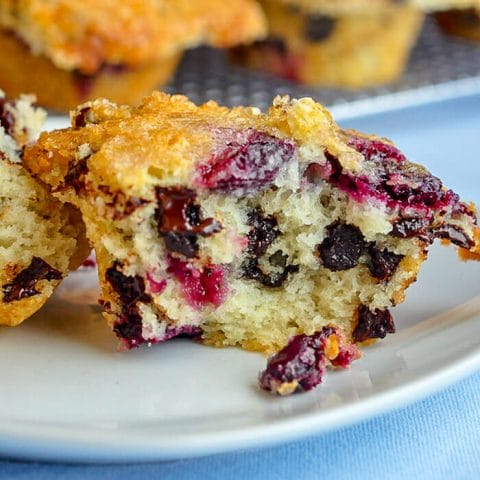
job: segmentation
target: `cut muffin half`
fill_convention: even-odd
[[[50,195],[46,186],[32,177],[22,165],[22,152],[25,145],[34,140],[43,124],[45,115],[43,111],[32,106],[30,97],[24,96],[15,101],[7,101],[0,90],[0,283],[1,287],[0,324],[13,326],[19,324],[42,306],[62,279],[72,268],[76,268],[88,254],[89,247],[85,235],[85,230],[79,211],[70,205],[63,204]]]
[[[181,96],[170,96],[156,92],[138,108],[118,106],[103,99],[82,105],[72,115],[72,128],[42,134],[37,144],[26,148],[25,163],[32,173],[48,183],[55,196],[80,208],[97,256],[105,317],[125,348],[162,342],[178,335],[196,336],[208,344],[220,347],[230,345],[271,353],[284,349],[272,359],[260,385],[281,394],[310,389],[320,381],[325,365],[347,366],[360,353],[355,345],[396,331],[389,308],[403,301],[405,289],[413,282],[434,238],[445,238],[468,251],[477,249],[474,206],[464,203],[423,167],[408,161],[389,140],[340,129],[325,109],[311,99],[277,98],[266,115],[255,108],[241,107],[229,110],[211,102],[198,107]]]

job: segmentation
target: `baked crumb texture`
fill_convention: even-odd
[[[26,319],[41,307],[70,268],[76,268],[88,254],[88,244],[85,237],[85,230],[78,210],[51,197],[43,184],[33,178],[22,166],[22,151],[25,145],[34,140],[42,127],[45,114],[43,110],[32,106],[32,97],[23,96],[13,101],[7,101],[0,90],[0,283],[1,287],[0,324],[14,326]]]
[[[169,80],[184,50],[203,43],[222,48],[248,42],[265,35],[265,19],[255,0],[204,0],[200,1],[182,0],[128,0],[120,2],[109,0],[58,0],[52,3],[41,0],[5,0],[0,3],[0,47],[2,51],[2,67],[0,71],[0,86],[12,97],[24,92],[36,93],[39,103],[56,110],[67,110],[88,99],[106,96],[118,102],[135,104],[155,88]]]
[[[468,252],[478,249],[475,210],[421,166],[408,161],[389,140],[340,129],[322,106],[308,98],[293,100],[278,97],[266,115],[255,108],[240,107],[229,110],[211,102],[198,107],[182,96],[170,96],[156,92],[138,108],[118,106],[104,99],[81,105],[72,114],[72,128],[42,134],[37,144],[27,147],[25,154],[26,167],[50,186],[56,197],[79,207],[97,256],[105,317],[125,349],[154,344],[181,335],[194,336],[207,344],[222,347],[231,345],[275,355],[261,378],[262,388],[281,394],[313,388],[320,381],[325,366],[345,367],[360,354],[357,345],[396,331],[390,308],[403,301],[405,289],[413,282],[434,238],[447,239]]]

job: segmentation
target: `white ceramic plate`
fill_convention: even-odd
[[[199,345],[187,340],[176,340],[152,347],[123,353],[116,352],[116,342],[92,302],[96,298],[94,272],[74,273],[62,286],[43,310],[18,328],[0,328],[0,455],[68,461],[132,461],[170,459],[283,442],[311,433],[329,430],[371,416],[421,397],[460,378],[480,366],[480,299],[477,295],[480,263],[458,263],[454,249],[435,247],[416,284],[411,287],[407,302],[396,310],[397,333],[365,351],[365,356],[348,370],[331,372],[322,386],[311,393],[283,398],[268,396],[257,389],[256,379],[266,360],[260,355],[233,349],[220,350]]]

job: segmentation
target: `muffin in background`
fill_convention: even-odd
[[[12,98],[24,92],[37,94],[39,104],[58,111],[66,111],[89,99],[106,96],[120,103],[136,104],[146,95],[169,80],[186,48],[204,44],[224,48],[251,41],[265,34],[265,19],[255,0],[204,0],[195,2],[188,0],[128,0],[121,2],[109,0],[59,0],[53,3],[40,0],[1,0],[0,5],[0,47],[2,51],[2,67],[0,71],[0,87]]]
[[[381,0],[278,0],[286,4],[294,4],[306,11],[316,12],[325,14],[336,15],[340,14],[364,12],[367,10],[371,12],[376,11],[385,7],[400,3],[414,7],[426,12],[437,11],[455,8],[459,9],[471,7],[477,0]]]
[[[232,54],[234,60],[254,69],[260,69],[274,75],[303,84],[354,89],[384,84],[394,81],[402,74],[411,48],[415,42],[423,20],[424,14],[417,9],[407,5],[388,5],[355,10],[339,14],[323,13],[317,9],[308,10],[306,4],[304,9],[297,6],[295,1],[289,4],[276,0],[261,0],[269,22],[269,37],[250,46],[235,48]]]
[[[393,83],[403,74],[412,48],[415,44],[426,12],[442,10],[448,8],[461,8],[470,6],[479,0],[407,0],[400,2],[392,0],[260,0],[270,25],[268,38],[256,42],[251,46],[241,46],[232,50],[232,61],[305,85],[352,89],[359,89]]]

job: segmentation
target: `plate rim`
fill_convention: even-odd
[[[183,434],[167,438],[156,435],[148,434],[141,430],[137,433],[129,431],[127,437],[121,429],[101,430],[90,428],[48,426],[51,422],[30,425],[16,424],[14,420],[0,421],[0,451],[3,456],[19,459],[83,463],[122,463],[177,460],[230,452],[236,450],[270,447],[317,434],[325,433],[362,422],[391,411],[397,410],[460,381],[480,368],[480,343],[453,363],[435,369],[414,379],[358,400],[322,411],[318,410],[276,420],[267,425],[235,427],[217,432]],[[478,315],[471,317],[472,322]]]

